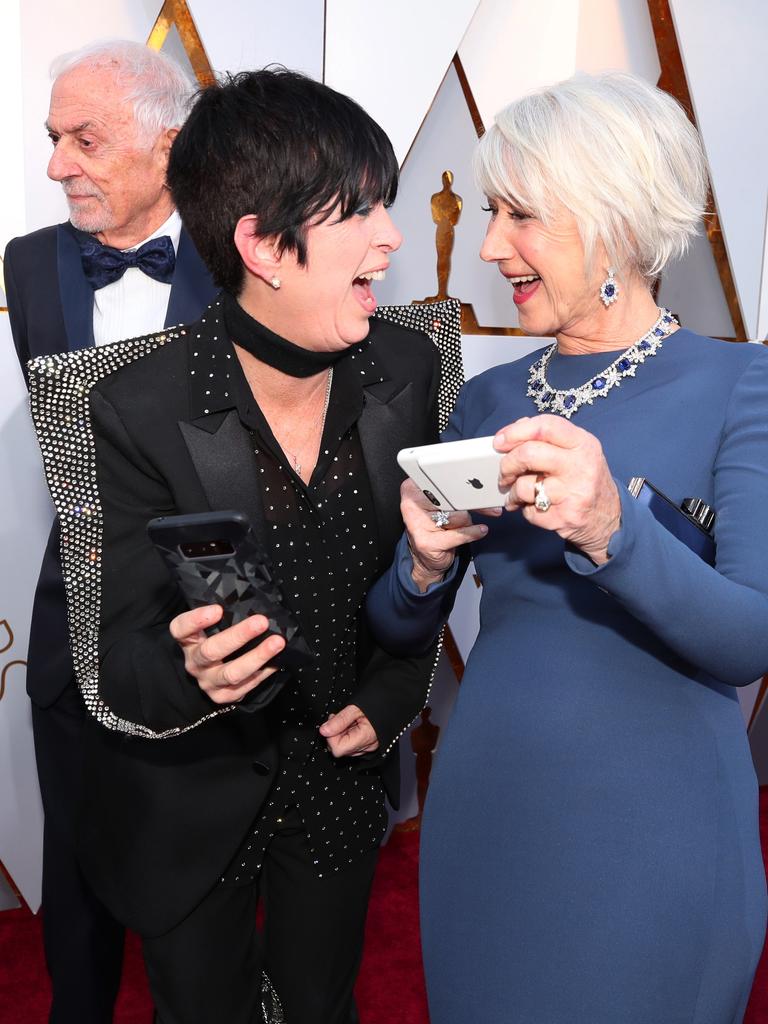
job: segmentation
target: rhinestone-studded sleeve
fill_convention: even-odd
[[[375,317],[428,335],[440,353],[441,368],[438,401],[438,411],[439,429],[444,431],[464,380],[461,346],[461,306],[457,299],[449,299],[434,303],[397,306],[382,306],[377,309]]]
[[[70,629],[70,640],[76,677],[88,711],[106,728],[146,738],[167,738],[194,726],[155,730],[140,722],[127,721],[106,705],[99,686],[99,628],[101,607],[103,514],[97,483],[95,442],[89,413],[89,397],[94,386],[114,372],[185,336],[185,330],[181,328],[112,345],[34,359],[29,365],[31,412],[41,451],[48,486],[61,526],[61,553]],[[207,718],[230,711],[229,706],[212,711]]]
[[[129,530],[133,538],[153,515],[164,514],[176,503],[169,490],[156,502],[135,500],[125,479],[144,477],[135,471],[133,442],[139,434],[146,442],[142,450],[154,462],[155,441],[139,416],[133,416],[125,438],[109,433],[111,403],[106,396],[116,387],[120,399],[113,418],[117,430],[122,412],[134,402],[124,383],[126,373],[134,386],[145,390],[154,373],[132,365],[159,349],[153,372],[178,350],[186,350],[184,328],[108,346],[39,359],[30,364],[32,408],[50,489],[62,526],[62,566],[67,597],[75,672],[88,710],[107,728],[146,738],[166,738],[185,732],[210,718],[233,710],[231,706],[215,707],[192,685],[187,686],[177,650],[159,652],[175,658],[174,665],[156,666],[155,650],[163,646],[159,637],[146,637],[147,615],[143,606],[126,626],[135,641],[126,646],[109,638],[110,622],[117,621],[111,598],[117,594],[117,606],[130,586],[145,586],[129,550],[115,554],[109,531]],[[445,302],[429,307],[392,307],[379,310],[381,317],[428,333],[440,351],[443,374],[440,402],[441,422],[445,420],[460,382],[461,370],[458,303]],[[183,413],[169,419],[164,410],[156,416],[165,440]],[[156,408],[149,397],[140,405],[154,425]],[[171,463],[158,469],[159,476],[171,480],[177,467]],[[114,455],[113,489],[102,475]],[[95,435],[90,412],[97,416],[99,430]],[[120,519],[128,504],[132,522]],[[176,665],[179,689],[170,673]],[[151,683],[160,673],[162,686]],[[160,393],[151,385],[152,396]]]

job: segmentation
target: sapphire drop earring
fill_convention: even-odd
[[[617,300],[619,293],[619,287],[615,280],[615,268],[608,268],[608,276],[602,284],[600,288],[600,297],[606,308]]]

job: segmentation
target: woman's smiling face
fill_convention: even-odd
[[[585,267],[585,252],[575,218],[563,207],[547,225],[495,196],[488,200],[491,217],[480,253],[482,260],[497,263],[500,272],[513,285],[513,298],[517,307],[520,326],[527,334],[544,337],[571,331],[600,312],[599,287],[606,275],[602,247],[598,246],[593,269],[589,276]]]
[[[318,351],[337,350],[359,342],[368,335],[370,317],[377,308],[370,281],[382,278],[389,263],[389,254],[400,247],[402,237],[383,204],[379,203],[371,208],[363,209],[344,220],[339,220],[336,212],[308,227],[306,233],[307,259],[302,266],[294,253],[283,253],[279,275],[282,283],[268,326],[297,344]]]

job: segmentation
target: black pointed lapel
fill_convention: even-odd
[[[391,381],[384,381],[365,388],[365,403],[358,425],[358,429],[373,496],[382,550],[390,550],[395,546],[403,528],[399,507],[399,490],[403,474],[396,460],[397,451],[413,443],[413,405],[412,384],[408,382],[401,386]]]
[[[264,543],[264,523],[260,487],[249,434],[242,425],[236,409],[231,409],[223,418],[214,432],[190,422],[180,422],[179,426],[212,511],[235,510],[247,515],[258,538]]]
[[[225,338],[219,303],[215,301],[204,311],[205,315],[192,327],[188,351],[190,360],[188,381],[189,409],[188,419],[179,421],[179,426],[211,511],[237,510],[248,516],[258,537],[263,538],[264,527],[260,483],[249,430],[241,422],[234,396],[235,382],[230,376],[237,372],[237,360],[231,345]],[[221,367],[214,384],[212,370],[217,356]]]
[[[67,338],[68,347],[70,351],[92,346],[94,341],[93,330],[93,291],[83,272],[77,232],[68,222],[57,227],[57,263],[62,311]]]
[[[215,297],[217,290],[189,235],[182,226],[165,323],[165,327],[191,322],[198,319],[202,311]]]

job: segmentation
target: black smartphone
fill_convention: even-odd
[[[224,609],[221,620],[206,632],[213,634],[238,623],[253,614],[264,614],[270,622],[267,631],[251,641],[231,657],[236,657],[257,645],[269,635],[281,635],[286,641],[286,647],[269,663],[293,671],[313,664],[314,657],[292,612],[284,606],[279,588],[272,576],[267,555],[257,540],[246,516],[236,510],[167,516],[153,519],[147,525],[148,535],[178,583],[190,609],[217,603]]]
[[[714,566],[716,559],[716,548],[712,530],[715,518],[715,511],[698,498],[686,498],[679,506],[652,484],[645,477],[633,477],[628,484],[629,493],[648,507],[651,512],[659,522],[709,564]]]

